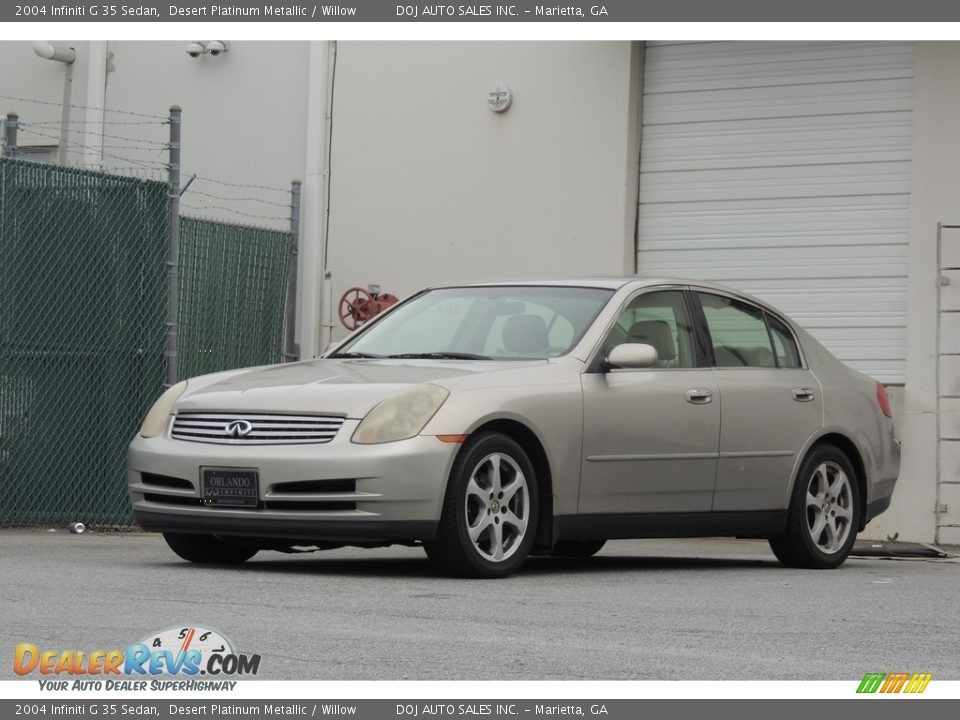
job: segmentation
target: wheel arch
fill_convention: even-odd
[[[534,542],[534,547],[551,547],[553,543],[553,477],[548,456],[543,443],[536,433],[527,425],[519,420],[501,417],[484,421],[469,432],[471,436],[484,432],[496,432],[511,438],[523,448],[534,467],[536,478],[539,501],[537,524],[537,531]]]
[[[862,452],[853,439],[844,432],[838,429],[826,429],[812,437],[798,456],[789,490],[788,499],[793,497],[793,490],[798,479],[799,471],[806,457],[815,449],[823,445],[831,445],[843,452],[850,462],[854,469],[859,498],[859,516],[858,531],[862,531],[866,524],[866,517],[868,502],[867,492],[868,486],[866,469]]]

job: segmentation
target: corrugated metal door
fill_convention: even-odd
[[[907,252],[911,173],[913,46],[909,43],[720,43],[649,43],[645,54],[637,271],[644,276],[688,277],[721,281],[764,298],[790,315],[848,364],[887,383],[904,382]]]

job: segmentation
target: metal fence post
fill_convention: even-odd
[[[291,184],[290,245],[290,259],[288,271],[285,311],[285,336],[284,359],[289,362],[300,360],[300,348],[295,339],[298,267],[300,228],[301,193],[302,184],[300,180],[293,180]]]
[[[181,151],[181,118],[182,112],[180,106],[171,106],[169,120],[170,129],[169,134],[168,219],[166,254],[166,323],[165,356],[166,365],[165,384],[168,388],[178,382],[178,342],[179,260],[179,215],[180,193]]]
[[[5,136],[4,157],[15,157],[17,153],[17,133],[19,125],[19,118],[18,114],[13,112],[8,113],[4,122],[5,128]]]

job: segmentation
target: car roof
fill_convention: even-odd
[[[692,285],[702,287],[710,287],[741,295],[748,296],[736,289],[711,282],[677,278],[630,276],[594,276],[590,277],[542,278],[535,278],[458,283],[447,283],[433,286],[429,289],[465,287],[529,286],[558,287],[579,287],[609,289],[616,290],[629,285],[636,287],[667,285]]]
[[[607,289],[616,291],[628,287],[632,290],[657,286],[689,286],[700,289],[710,289],[724,292],[751,302],[770,311],[782,319],[786,319],[782,312],[765,301],[741,290],[715,282],[709,281],[679,278],[630,276],[597,276],[593,277],[573,277],[548,279],[540,278],[442,284],[430,287],[430,289],[469,287],[499,287],[522,286],[545,287],[575,287]]]

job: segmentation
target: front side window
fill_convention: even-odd
[[[624,309],[604,342],[603,350],[605,355],[615,346],[624,343],[640,343],[652,345],[658,352],[657,368],[691,368],[695,366],[693,346],[693,330],[682,291],[660,291],[642,294],[633,299]]]
[[[440,356],[503,360],[544,359],[565,354],[575,346],[612,295],[612,290],[602,288],[547,286],[482,286],[430,290],[419,295],[371,325],[354,340],[338,349],[331,357],[353,356],[382,357]]]
[[[746,303],[727,297],[704,293],[698,293],[712,342],[716,367],[776,367],[776,362],[762,311]]]

